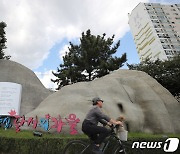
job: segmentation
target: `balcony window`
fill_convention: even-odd
[[[145,6],[151,6],[151,4],[149,3],[145,3]]]
[[[166,55],[174,55],[174,52],[171,50],[164,50]]]
[[[154,25],[154,28],[161,28],[161,25],[157,24],[159,25]]]
[[[165,38],[164,34],[157,34],[159,38]]]
[[[150,10],[146,11],[150,14],[155,14],[155,12]]]
[[[151,19],[157,19],[157,16],[150,16]]]
[[[155,8],[153,9],[157,12],[163,12],[162,8]]]
[[[159,23],[159,20],[150,20],[154,23]]]
[[[162,20],[167,18],[164,16],[157,16],[158,18]]]
[[[162,45],[163,47],[163,49],[171,49],[170,45]]]
[[[160,42],[163,43],[168,43],[168,40],[166,39],[160,39]]]
[[[164,33],[164,30],[162,29],[156,29],[156,32],[159,33]]]

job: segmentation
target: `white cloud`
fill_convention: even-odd
[[[0,14],[1,20],[7,23],[8,27],[6,28],[7,38],[7,52],[12,56],[12,60],[14,60],[32,69],[37,68],[42,65],[43,61],[47,58],[51,48],[58,42],[65,38],[69,40],[80,37],[82,32],[90,28],[93,34],[103,34],[104,32],[109,36],[116,35],[116,38],[120,38],[129,30],[128,21],[128,15],[136,5],[140,2],[146,2],[149,0],[80,0],[12,0],[0,0]]]
[[[56,78],[52,73],[52,71],[55,72],[55,70],[48,70],[48,71],[41,73],[43,72],[35,72],[35,73],[45,87],[49,89],[55,90],[57,88],[57,84],[52,82],[51,79],[56,79]]]
[[[62,61],[63,60],[63,56],[65,56],[66,52],[69,52],[69,48],[68,50],[69,44],[68,46],[67,44],[62,47],[62,48],[59,52],[59,57]]]
[[[111,36],[114,34],[116,35],[116,39],[121,39],[126,32],[129,31],[128,18],[128,14],[137,6],[139,2],[145,2],[170,3],[179,3],[179,0],[170,0],[172,1],[164,0],[97,0],[48,0],[0,0],[0,21],[3,21],[7,23],[6,33],[7,39],[7,48],[6,52],[11,55],[13,60],[22,64],[32,69],[36,69],[43,64],[43,61],[48,57],[50,50],[56,43],[60,44],[63,39],[67,39],[69,41],[75,40],[80,37],[82,32],[88,30],[86,29],[91,29],[92,34],[96,35],[99,34],[101,35],[105,32],[109,38]],[[44,72],[36,72],[37,75],[45,86],[45,87],[54,89],[58,86],[49,80],[56,77],[52,74],[52,70],[48,70]],[[65,53],[68,49],[68,45],[64,45],[59,52],[59,56],[61,60]]]

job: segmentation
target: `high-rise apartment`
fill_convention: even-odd
[[[151,60],[155,60],[158,58],[161,60],[166,60],[178,53],[180,53],[180,4],[167,5],[163,5],[158,3],[139,3],[132,11],[129,15],[129,23],[134,39],[139,56],[141,61],[145,60],[146,58],[150,58]]]

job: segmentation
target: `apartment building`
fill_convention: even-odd
[[[180,53],[180,4],[166,5],[165,5],[158,3],[139,3],[132,11],[129,15],[129,22],[130,28],[132,32],[136,46],[137,51],[141,61],[146,60],[144,59],[149,58],[152,60],[156,60],[157,58],[161,60],[165,60],[169,59],[178,53]]]

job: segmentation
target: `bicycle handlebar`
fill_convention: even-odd
[[[116,131],[115,130],[113,130],[117,128],[121,125],[117,124],[118,125],[110,124],[112,125],[108,127],[110,127],[112,132]]]

